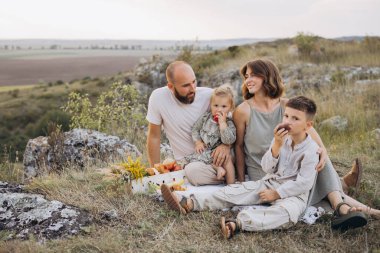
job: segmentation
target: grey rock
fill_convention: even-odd
[[[77,216],[77,212],[75,210],[67,208],[64,208],[61,212],[61,217],[64,218],[69,218]]]
[[[1,181],[2,189],[0,196],[0,204],[2,208],[0,210],[0,229],[5,229],[11,231],[12,235],[8,239],[18,238],[23,239],[28,239],[32,234],[40,240],[58,238],[68,235],[76,234],[80,231],[80,227],[89,225],[93,218],[86,212],[74,207],[66,205],[56,200],[50,201],[45,199],[42,195],[18,191],[23,187],[15,187],[12,185],[5,186]]]
[[[111,220],[115,220],[119,218],[117,211],[114,208],[113,210],[105,211],[101,213],[102,220],[103,219],[110,221]]]
[[[363,80],[368,79],[379,78],[380,76],[380,67],[365,67],[361,66],[359,67],[353,66],[349,66],[351,67],[342,67],[341,70],[342,71],[344,72],[346,78],[351,79],[356,79]]]
[[[375,138],[376,141],[380,143],[380,128],[376,128],[378,129],[375,129],[371,131],[371,135]]]
[[[234,91],[235,103],[238,104],[242,101],[241,94],[241,88],[242,80],[238,69],[227,69],[220,72],[218,72],[212,75],[209,75],[205,76],[198,80],[198,85],[213,88],[217,87],[223,84],[227,84],[231,85]]]
[[[332,130],[343,131],[348,128],[348,120],[338,115],[325,120],[320,123],[320,127],[323,128],[327,128]]]
[[[150,87],[150,90],[160,87],[166,84],[165,69],[165,64],[167,64],[167,62],[162,58],[158,56],[153,56],[151,60],[149,60],[141,61],[139,65],[135,68],[134,73],[135,76],[138,82],[146,84]]]
[[[359,80],[355,81],[355,84],[358,85],[367,85],[380,84],[380,79],[372,80],[366,79],[364,80]]]
[[[172,150],[169,144],[165,143],[162,143],[160,146],[160,151],[161,157],[168,158],[174,158],[174,155]]]
[[[125,159],[129,156],[136,157],[141,155],[141,154],[136,147],[125,140],[115,136],[107,135],[98,131],[83,129],[74,129],[64,134],[64,141],[60,148],[52,147],[48,142],[48,137],[38,137],[29,141],[24,153],[24,169],[26,178],[34,177],[41,174],[45,171],[50,171],[54,169],[59,169],[69,164],[82,168],[86,165],[90,165],[99,162],[108,162],[120,159]],[[55,150],[60,150],[58,155]]]

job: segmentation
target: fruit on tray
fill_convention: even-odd
[[[146,172],[151,176],[159,174],[163,174],[168,173],[173,171],[177,171],[182,170],[182,167],[172,158],[167,158],[161,163],[154,164],[154,167],[145,169]]]
[[[154,168],[147,168],[145,169],[149,176],[153,176],[156,175],[155,170]]]
[[[175,184],[171,186],[170,189],[174,191],[186,191],[186,188],[181,185],[177,184]]]

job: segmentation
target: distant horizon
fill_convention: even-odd
[[[85,41],[98,40],[121,41],[212,41],[235,40],[256,40],[283,39],[292,38],[298,35],[296,33],[294,36],[286,37],[244,37],[226,38],[204,39],[195,38],[193,39],[143,39],[135,38],[131,39],[111,38],[0,38],[0,40],[51,40],[74,41]],[[317,34],[309,33],[304,33],[311,35],[320,37],[328,39],[342,38],[359,37],[367,37],[365,36],[374,37],[380,37],[380,35],[348,35],[328,37],[322,36]]]

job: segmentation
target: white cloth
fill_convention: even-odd
[[[320,218],[322,215],[326,213],[325,209],[321,207],[315,208],[317,207],[311,206],[309,206],[306,210],[303,217],[301,219],[303,222],[310,225],[310,224],[314,224],[318,218]]]
[[[199,117],[209,109],[210,99],[212,93],[212,89],[204,87],[197,87],[193,103],[189,104],[185,104],[180,102],[169,88],[166,86],[157,89],[153,91],[150,97],[146,119],[151,123],[157,125],[162,125],[172,148],[175,160],[180,160],[185,156],[195,152],[195,147],[192,139],[191,132],[192,127]]]

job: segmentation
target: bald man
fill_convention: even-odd
[[[210,99],[212,93],[212,89],[205,87],[197,87],[197,81],[192,67],[187,63],[183,61],[177,61],[170,63],[166,70],[167,86],[159,88],[153,91],[149,99],[148,112],[146,118],[149,123],[147,142],[147,150],[149,162],[151,166],[160,162],[161,127],[163,127],[172,149],[175,160],[180,160],[184,157],[195,152],[195,147],[191,135],[191,130],[193,125],[200,116],[209,109]],[[223,183],[216,178],[216,171],[209,165],[199,162],[195,162],[186,166],[185,170],[188,180],[195,185],[214,184]],[[230,154],[230,146],[222,144],[213,152],[214,165],[221,166],[225,160]]]

